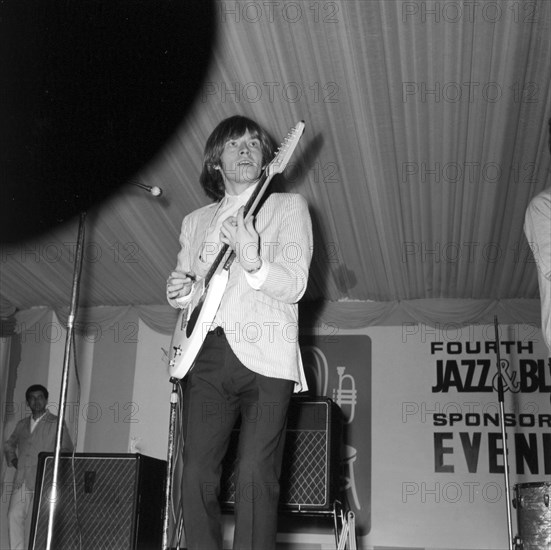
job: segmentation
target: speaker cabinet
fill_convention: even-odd
[[[167,462],[138,454],[99,454],[77,453],[61,453],[57,479],[58,488],[53,526],[52,548],[56,550],[98,549],[107,550],[158,550],[162,544],[164,497],[164,483]],[[34,500],[30,544],[31,550],[41,550],[46,547],[48,528],[54,457],[53,453],[40,453]]]
[[[332,510],[334,501],[338,496],[339,470],[341,439],[341,422],[340,411],[330,398],[292,397],[289,409],[280,486],[280,508],[284,510],[304,512],[309,511],[319,512]],[[231,511],[235,504],[235,473],[239,431],[238,427],[233,430],[228,450],[223,465],[220,502],[224,510]]]

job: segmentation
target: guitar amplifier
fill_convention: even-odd
[[[324,397],[297,397],[292,398],[289,408],[280,485],[280,509],[294,512],[302,512],[311,511],[316,512],[331,511],[338,496],[340,467],[341,423],[340,410],[331,399]],[[231,511],[235,504],[235,470],[239,432],[239,426],[232,433],[229,447],[223,465],[220,502],[223,510]]]
[[[158,550],[162,544],[164,499],[164,481],[166,474],[166,462],[139,454],[110,454],[76,453],[61,453],[57,481],[58,486],[52,534],[51,548],[58,550],[94,549],[111,550]],[[30,550],[41,550],[46,547],[47,535],[49,526],[50,494],[52,485],[54,457],[53,453],[40,453],[33,508],[30,541]]]

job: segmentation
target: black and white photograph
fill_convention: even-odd
[[[551,550],[551,0],[101,0],[67,1],[5,0],[0,3],[0,429],[0,550]]]

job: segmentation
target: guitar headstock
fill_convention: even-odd
[[[268,176],[272,176],[279,173],[282,173],[285,169],[304,131],[305,125],[304,121],[299,121],[288,133],[279,147],[273,159],[266,168],[265,173]]]

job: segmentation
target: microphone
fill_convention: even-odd
[[[130,181],[129,183],[132,185],[139,187],[147,191],[153,195],[154,197],[158,197],[162,195],[163,192],[162,189],[156,186],[148,186],[138,181]]]

